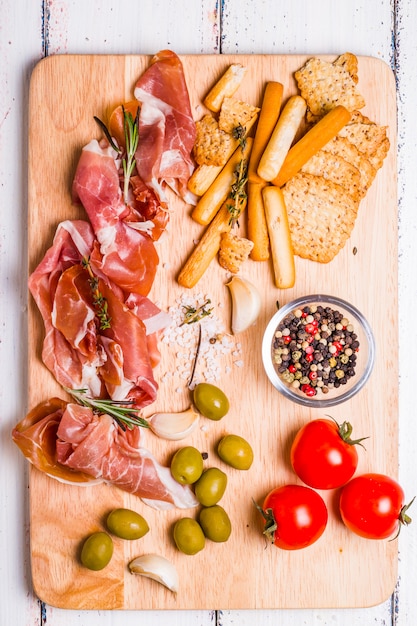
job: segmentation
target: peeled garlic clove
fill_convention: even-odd
[[[176,593],[179,587],[179,578],[177,570],[173,564],[167,559],[161,555],[150,553],[138,557],[132,560],[128,566],[131,573],[144,576],[154,580],[162,584],[170,590]]]
[[[229,283],[226,284],[230,291],[232,300],[232,314],[231,329],[233,334],[237,334],[245,330],[254,324],[259,315],[261,308],[261,299],[258,289],[249,281],[239,276],[234,276]]]
[[[200,416],[193,406],[190,406],[187,410],[177,413],[155,413],[148,419],[149,425],[152,431],[157,435],[162,438],[170,440],[179,440],[184,438],[191,434],[197,426]]]

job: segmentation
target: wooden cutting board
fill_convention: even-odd
[[[233,347],[219,358],[220,377],[217,383],[230,396],[230,413],[218,423],[207,420],[186,442],[208,453],[206,467],[219,466],[228,473],[228,488],[221,502],[231,517],[234,532],[226,544],[207,543],[206,548],[195,557],[178,553],[171,538],[173,521],[193,511],[157,512],[140,500],[108,485],[81,487],[64,485],[31,468],[30,491],[32,578],[35,591],[44,602],[59,607],[78,609],[243,609],[327,607],[365,607],[382,602],[392,593],[397,577],[397,542],[363,540],[348,532],[337,515],[337,492],[321,492],[329,508],[329,525],[319,542],[304,550],[289,552],[265,545],[260,517],[251,500],[261,501],[272,487],[297,481],[289,466],[289,447],[295,431],[310,419],[322,416],[322,411],[296,406],[280,396],[266,379],[261,360],[261,340],[264,329],[279,300],[281,305],[298,296],[319,292],[340,296],[358,307],[368,319],[376,336],[376,364],[369,383],[354,399],[331,410],[332,416],[339,421],[350,419],[358,436],[370,435],[365,451],[359,449],[359,472],[373,470],[397,476],[397,430],[398,426],[396,124],[395,82],[391,71],[380,59],[359,58],[359,89],[367,101],[363,112],[376,122],[389,126],[391,149],[366,199],[362,202],[354,233],[336,259],[326,266],[296,259],[297,280],[294,289],[279,292],[274,286],[270,264],[248,261],[241,273],[260,287],[263,311],[255,326],[241,335],[229,338]],[[149,56],[64,56],[45,58],[33,71],[30,94],[29,158],[29,252],[31,272],[43,256],[61,220],[85,215],[71,204],[70,187],[82,146],[100,133],[92,116],[104,117],[107,109],[131,98],[134,82],[149,64]],[[202,98],[229,63],[240,61],[250,69],[237,96],[259,106],[266,80],[282,81],[285,98],[296,91],[293,74],[309,57],[301,56],[195,56],[182,57],[196,120],[203,116]],[[174,279],[202,230],[189,218],[189,208],[176,199],[172,205],[171,225],[158,246],[161,262],[151,296],[163,307],[171,306],[183,292]],[[140,541],[129,542],[115,539],[114,557],[107,568],[96,574],[81,567],[77,560],[82,540],[91,532],[103,529],[104,518],[111,509],[124,505],[145,515],[152,530]],[[161,344],[162,360],[155,373],[160,385],[158,399],[149,411],[181,411],[190,403],[186,383],[175,366],[182,357],[178,346]],[[29,321],[29,407],[54,395],[64,396],[40,360],[43,325],[37,309],[30,298]],[[147,552],[161,553],[174,562],[180,574],[180,590],[176,596],[154,581],[131,575],[126,566],[132,558]],[[252,443],[256,459],[248,473],[226,468],[215,454],[214,445],[226,431],[242,435]],[[230,332],[230,306],[226,273],[214,262],[201,283],[191,293],[210,296],[218,317]],[[172,454],[183,442],[167,443],[146,432],[144,443],[165,464]]]

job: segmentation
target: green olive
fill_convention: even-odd
[[[225,510],[219,505],[213,505],[215,506],[206,507],[201,510],[199,517],[199,522],[203,530],[205,536],[210,540],[216,542],[226,542],[230,536],[232,528],[231,527],[231,522],[229,517]]]
[[[144,536],[149,531],[149,527],[147,522],[141,515],[134,511],[124,508],[120,508],[112,511],[107,517],[106,524],[109,531],[118,537],[123,539],[130,540],[138,539]]]
[[[223,391],[214,385],[207,383],[200,383],[194,388],[193,395],[193,401],[198,411],[204,416],[212,420],[218,421],[226,415],[230,408],[229,401]]]
[[[230,434],[223,437],[218,444],[217,453],[222,460],[233,468],[241,470],[248,470],[252,464],[254,456],[252,448],[248,442],[243,438],[237,435]]]
[[[188,555],[194,555],[203,549],[205,545],[205,537],[202,529],[198,522],[192,518],[187,517],[179,519],[175,524],[173,533],[174,535],[174,540],[179,550]]]
[[[213,506],[221,499],[225,491],[227,484],[227,475],[220,469],[214,467],[205,470],[199,479],[195,484],[195,495],[199,502],[204,506]]]
[[[196,482],[200,477],[203,471],[203,458],[201,452],[193,446],[187,446],[177,450],[172,458],[170,467],[172,475],[176,481],[182,484],[191,484]]]
[[[96,532],[89,536],[85,541],[82,547],[81,554],[81,561],[83,565],[89,569],[96,571],[100,570],[107,566],[111,559],[113,552],[113,542],[110,536],[104,532]]]

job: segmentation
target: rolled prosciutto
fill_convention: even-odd
[[[39,470],[58,480],[79,484],[85,484],[103,481],[110,483],[125,491],[140,497],[145,503],[155,508],[164,509],[176,507],[184,509],[196,506],[197,501],[191,489],[174,480],[169,469],[159,464],[150,451],[140,445],[141,429],[136,426],[131,429],[122,430],[112,417],[106,414],[98,414],[91,409],[74,403],[68,403],[58,398],[53,398],[36,406],[13,430],[12,435],[14,441],[26,458]]]

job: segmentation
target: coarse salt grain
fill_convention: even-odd
[[[175,299],[175,304],[168,308],[168,312],[172,319],[171,325],[165,330],[161,339],[162,343],[170,346],[177,347],[176,356],[176,368],[172,375],[177,376],[184,380],[191,376],[191,368],[194,362],[197,349],[199,330],[199,324],[202,328],[201,340],[196,369],[194,376],[194,384],[205,381],[215,383],[222,375],[221,360],[233,352],[233,357],[241,357],[241,343],[236,345],[232,338],[226,333],[223,321],[212,311],[210,315],[202,318],[198,323],[184,324],[184,314],[187,307],[197,309],[212,299],[207,295],[202,293],[194,294],[185,293]],[[168,380],[167,373],[161,377],[161,381]],[[230,372],[230,366],[226,369],[222,368],[226,373]],[[210,302],[206,308],[214,308]],[[221,302],[216,307],[221,308]],[[243,359],[238,361],[243,365]]]

